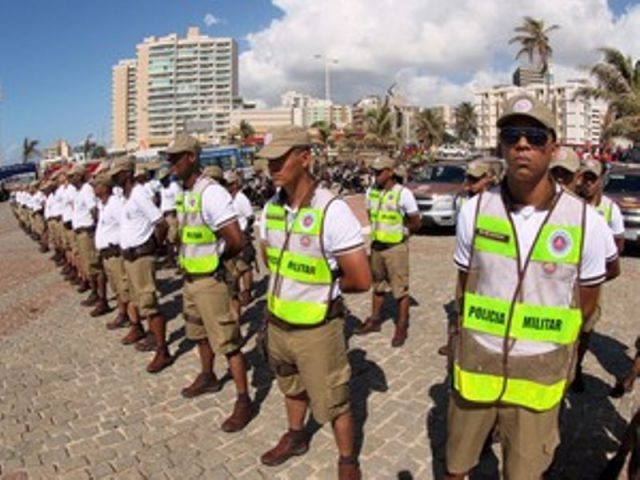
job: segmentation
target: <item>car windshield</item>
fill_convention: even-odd
[[[604,190],[606,193],[631,193],[640,194],[640,175],[618,174],[610,174]]]
[[[464,167],[451,165],[442,165],[438,166],[430,166],[419,172],[414,176],[413,181],[420,183],[455,183],[460,184],[464,183],[466,171]]]

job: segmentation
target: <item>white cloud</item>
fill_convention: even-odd
[[[204,18],[203,20],[206,26],[209,27],[221,23],[221,19],[217,17],[211,13],[207,13]]]
[[[453,102],[471,98],[472,88],[499,83],[508,83],[516,63],[513,58],[518,48],[507,43],[524,14],[542,18],[549,24],[558,24],[562,27],[551,36],[554,53],[552,61],[556,78],[573,78],[577,75],[586,75],[580,69],[598,59],[597,48],[606,45],[617,47],[636,58],[640,55],[640,4],[634,5],[616,19],[605,0],[540,0],[533,2],[526,0],[448,0],[326,0],[320,3],[303,0],[271,0],[284,14],[265,29],[248,35],[249,49],[240,55],[240,77],[242,93],[245,97],[261,99],[271,104],[278,103],[280,93],[288,89],[295,89],[323,96],[324,64],[313,57],[317,52],[339,60],[339,64],[331,66],[332,98],[342,102],[351,102],[368,93],[383,93],[394,81],[411,101],[423,105]]]

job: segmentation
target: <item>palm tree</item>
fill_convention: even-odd
[[[455,131],[459,140],[469,145],[472,144],[478,132],[477,123],[477,118],[474,106],[471,102],[462,102],[454,109],[455,125]]]
[[[600,99],[608,101],[608,109],[605,117],[606,121],[603,127],[603,141],[615,136],[623,136],[635,141],[640,141],[640,60],[634,61],[630,56],[626,56],[619,50],[612,48],[602,48],[598,50],[603,54],[603,60],[592,67],[590,72],[597,82],[595,87],[587,86],[581,87],[576,93],[576,97]]]
[[[392,126],[393,117],[392,112],[386,100],[383,105],[378,108],[369,109],[365,114],[365,142],[373,146],[380,146],[387,145],[393,136],[393,124]]]
[[[521,48],[516,55],[516,60],[526,54],[531,64],[537,58],[537,66],[542,74],[547,74],[549,67],[549,61],[552,55],[553,51],[550,45],[549,33],[561,28],[555,24],[545,28],[545,21],[541,19],[535,19],[529,16],[524,16],[522,24],[513,30],[518,34],[509,40],[509,44],[519,43]]]
[[[95,150],[96,144],[93,140],[93,134],[89,134],[85,139],[83,146],[84,160],[87,161],[92,157],[93,152],[94,148]]]
[[[240,122],[239,129],[240,137],[243,144],[245,142],[255,134],[255,129],[251,126],[249,122],[243,120]]]
[[[533,64],[535,57],[538,69],[545,78],[546,86],[546,99],[549,104],[550,83],[549,63],[553,50],[550,44],[549,34],[554,31],[560,28],[557,24],[546,27],[543,19],[535,19],[529,16],[525,16],[521,25],[515,28],[516,35],[509,40],[509,44],[519,43],[521,48],[515,56],[516,60],[525,55],[529,58],[529,63]]]
[[[40,142],[37,140],[30,139],[26,136],[23,142],[22,157],[22,163],[27,163],[32,156],[40,154],[39,151],[36,147]]]
[[[424,149],[427,150],[434,146],[438,146],[442,141],[445,135],[445,123],[443,117],[438,110],[429,108],[421,110],[416,118],[416,137]]]

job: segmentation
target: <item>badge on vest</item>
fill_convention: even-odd
[[[194,210],[196,206],[197,202],[197,200],[195,196],[188,196],[186,202],[190,210]]]
[[[301,236],[300,241],[300,245],[303,247],[307,248],[311,246],[311,238],[307,235],[303,235],[305,236]]]
[[[303,230],[311,230],[314,226],[316,221],[316,217],[315,213],[311,212],[305,214],[302,218],[300,223]]]
[[[573,241],[569,233],[564,230],[557,230],[551,234],[548,241],[548,249],[550,254],[556,258],[562,258],[568,255],[571,250],[573,245]]]
[[[504,243],[508,243],[510,239],[509,235],[496,232],[480,228],[476,228],[476,235],[481,237],[500,242]]]

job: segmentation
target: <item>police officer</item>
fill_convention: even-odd
[[[129,298],[128,284],[120,244],[122,213],[124,209],[124,202],[123,198],[112,193],[113,182],[107,171],[96,175],[94,182],[94,188],[98,203],[98,217],[96,226],[95,243],[104,272],[106,276],[112,293],[116,296],[118,307],[118,314],[114,319],[106,324],[107,329],[112,330],[125,327],[130,325],[128,310]]]
[[[350,367],[347,359],[344,332],[344,309],[341,292],[360,292],[369,290],[371,279],[359,223],[345,202],[337,198],[328,190],[319,188],[310,172],[312,160],[310,137],[305,130],[295,127],[283,127],[267,135],[268,143],[257,155],[268,160],[271,174],[278,193],[265,205],[260,224],[260,235],[263,258],[270,271],[267,299],[267,347],[269,363],[275,373],[278,384],[285,397],[288,429],[274,448],[262,455],[261,462],[269,466],[281,464],[293,456],[305,454],[309,447],[309,439],[303,428],[308,407],[318,423],[331,422],[339,452],[338,478],[342,480],[361,479],[360,469],[354,452],[353,425],[349,394]]]
[[[97,306],[95,313],[107,311],[106,298],[98,296],[98,279],[99,269],[97,265],[98,257],[94,241],[97,200],[92,187],[87,180],[87,173],[84,165],[78,163],[70,173],[71,184],[76,188],[77,192],[74,198],[72,224],[78,247],[78,261],[79,271],[82,281],[79,292],[91,289],[89,297],[80,303],[85,306]]]
[[[242,190],[242,185],[240,176],[235,172],[231,172],[225,177],[226,187],[233,199],[233,204],[238,216],[238,221],[241,229],[244,233],[245,241],[242,251],[236,258],[234,262],[239,301],[241,305],[246,305],[250,303],[252,298],[252,288],[253,282],[252,269],[255,263],[256,257],[255,249],[253,246],[253,226],[255,218],[253,208],[249,200]]]
[[[571,374],[572,361],[583,318],[588,318],[594,310],[600,285],[605,279],[605,239],[602,220],[595,211],[554,183],[547,170],[556,146],[555,120],[549,109],[533,97],[521,94],[507,100],[498,123],[501,152],[507,163],[506,179],[500,186],[476,196],[463,206],[457,226],[457,240],[454,260],[459,272],[458,281],[463,294],[460,307],[459,332],[453,339],[452,389],[449,404],[446,456],[447,479],[461,479],[475,466],[490,431],[497,425],[503,449],[504,477],[512,479],[539,479],[550,464],[558,441],[558,414]]]
[[[166,242],[167,246],[167,257],[166,262],[167,266],[176,266],[176,257],[178,245],[178,233],[179,226],[177,218],[176,201],[182,190],[177,182],[172,177],[169,169],[164,168],[159,171],[158,178],[160,185],[160,209],[168,226],[168,230]]]
[[[252,403],[248,393],[246,369],[241,349],[242,342],[238,323],[230,318],[228,292],[224,279],[224,261],[239,253],[244,241],[230,195],[218,183],[202,174],[199,165],[200,146],[196,138],[181,133],[168,148],[167,153],[172,170],[182,182],[184,193],[179,205],[179,219],[181,234],[179,264],[184,273],[183,304],[187,339],[197,342],[201,365],[201,372],[191,384],[182,390],[182,395],[189,398],[209,392],[217,392],[222,387],[213,370],[215,354],[225,355],[236,387],[237,397],[232,414],[222,423],[222,430],[226,432],[240,431],[248,424],[253,415]]]
[[[607,281],[611,280],[619,276],[620,272],[619,256],[624,246],[624,222],[619,206],[603,193],[603,170],[602,163],[594,159],[586,159],[581,166],[576,182],[578,193],[588,204],[594,207],[604,220],[609,228],[606,255]],[[587,351],[592,333],[601,316],[601,299],[599,295],[595,311],[584,321],[579,339],[575,378],[571,386],[573,391],[580,393],[584,391],[585,387],[582,372],[582,362]]]
[[[125,344],[136,343],[136,349],[143,351],[155,350],[155,356],[147,366],[148,373],[156,373],[171,365],[173,359],[169,353],[166,341],[166,323],[158,307],[154,260],[156,245],[164,241],[168,227],[163,220],[161,212],[153,202],[142,184],[134,182],[134,162],[125,156],[115,160],[110,171],[113,181],[123,189],[124,201],[122,220],[120,227],[120,242],[131,300],[130,319],[132,323],[129,333],[121,340]],[[144,329],[137,316],[148,319],[149,335],[145,336]]]
[[[367,206],[371,227],[371,268],[374,284],[372,299],[372,314],[355,333],[362,335],[380,331],[381,321],[380,316],[385,293],[389,287],[397,304],[398,316],[391,344],[395,348],[403,345],[408,335],[409,309],[409,234],[418,231],[421,225],[421,219],[416,201],[411,191],[397,182],[394,171],[394,162],[389,156],[379,156],[373,162],[371,168],[375,177],[374,185],[367,190]]]
[[[578,177],[578,172],[580,168],[580,160],[574,149],[567,147],[559,147],[554,154],[549,167],[551,175],[557,183],[572,193],[576,193]]]

